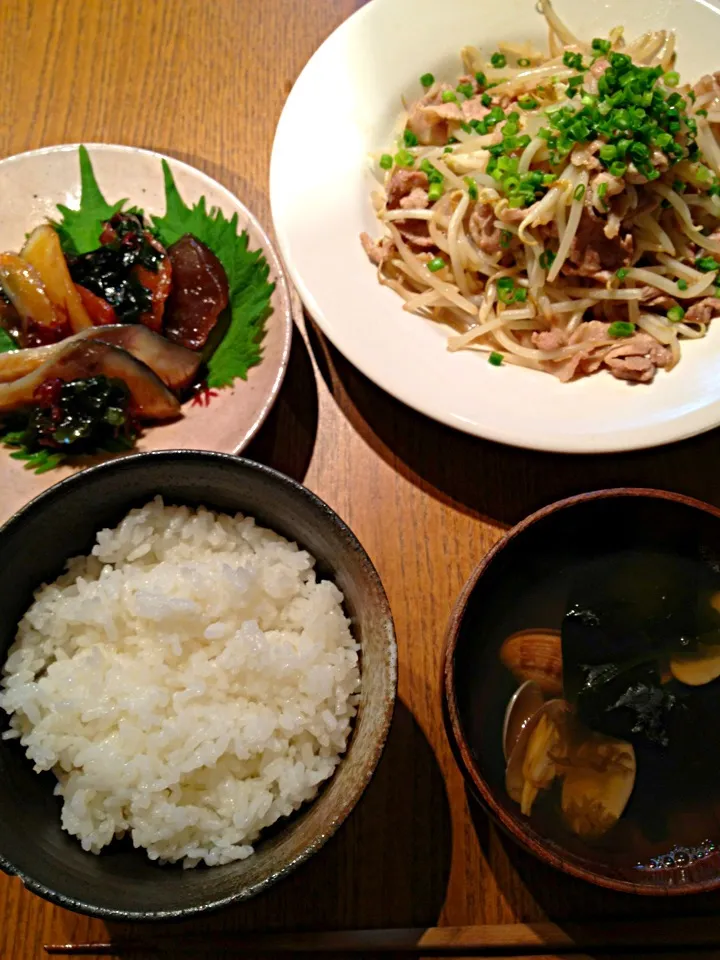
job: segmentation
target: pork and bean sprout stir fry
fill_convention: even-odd
[[[363,246],[378,269],[378,279],[403,297],[406,310],[453,327],[449,350],[482,350],[494,366],[507,362],[550,373],[566,382],[604,369],[620,379],[649,384],[659,368],[670,371],[680,360],[682,340],[703,338],[711,320],[720,313],[720,73],[703,77],[693,86],[683,83],[675,68],[675,35],[663,30],[629,41],[619,27],[607,37],[581,41],[559,20],[549,0],[539,0],[549,28],[549,55],[539,53],[529,45],[504,45],[486,62],[476,48],[462,49],[464,73],[455,84],[440,82],[429,72],[420,78],[422,94],[402,113],[397,144],[377,159],[380,187],[373,200],[385,233],[378,241],[362,236]]]

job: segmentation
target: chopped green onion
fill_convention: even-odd
[[[504,359],[504,355],[498,352],[492,351],[489,356],[488,361],[491,365],[497,366],[501,366]]]
[[[518,287],[515,291],[514,298],[516,302],[522,303],[527,301],[527,289],[523,287]]]
[[[387,170],[391,169],[393,165],[393,159],[391,155],[386,153],[381,156],[379,161],[379,165],[382,169]]]
[[[519,99],[518,104],[522,110],[532,110],[538,108],[538,101],[534,98],[528,95],[523,97]]]
[[[427,269],[434,273],[444,268],[446,264],[443,258],[438,256],[434,258],[427,263]]]
[[[607,209],[607,205],[605,201],[605,198],[607,194],[608,185],[605,181],[598,186],[597,191],[597,197],[605,209]]]
[[[583,69],[582,56],[580,53],[574,53],[570,51],[565,51],[563,58],[563,63],[567,68],[579,70]]]
[[[623,321],[616,321],[611,323],[607,332],[610,337],[617,338],[632,336],[635,331],[636,327],[634,323]]]
[[[446,146],[443,151],[444,154],[452,154],[453,152],[453,148],[448,146]]]
[[[707,167],[703,165],[699,165],[696,169],[696,176],[697,180],[703,183],[708,182],[714,179],[712,171]]]
[[[549,270],[552,266],[556,258],[556,254],[550,250],[546,250],[540,255],[539,262],[540,267],[544,270]]]
[[[454,91],[448,90],[444,90],[441,96],[442,103],[446,103],[457,102],[457,97]]]
[[[695,267],[702,272],[711,272],[719,269],[719,266],[716,260],[710,256],[695,259]]]
[[[475,79],[477,83],[481,88],[485,88],[488,83],[485,73],[481,72],[477,72],[475,75]]]
[[[612,45],[610,41],[608,40],[598,38],[594,38],[591,43],[591,47],[594,52],[604,56],[609,53]]]
[[[471,98],[474,94],[474,88],[472,83],[468,82],[459,84],[456,89],[459,93],[464,95],[467,99]]]
[[[401,167],[410,167],[414,165],[415,157],[405,149],[401,149],[395,156],[395,163]]]
[[[464,181],[468,188],[468,194],[471,200],[477,201],[478,197],[478,187],[476,181],[469,176],[465,176]]]
[[[418,145],[418,139],[414,132],[407,128],[404,130],[403,137],[404,143],[406,147],[414,147]]]
[[[682,279],[678,279],[677,284],[679,290],[685,292],[688,288],[688,283],[685,279],[681,278]]]
[[[501,53],[497,52],[492,55],[491,60],[491,65],[495,68],[499,69],[503,69],[507,64],[507,58]]]
[[[667,317],[670,321],[675,323],[680,322],[684,319],[685,315],[685,310],[681,307],[676,305],[670,308],[667,312]]]
[[[667,86],[672,88],[677,87],[680,82],[680,77],[678,72],[674,71],[670,71],[665,74],[663,78],[666,85]]]
[[[502,230],[500,234],[500,245],[502,249],[507,249],[512,241],[513,235],[510,231],[506,230]]]
[[[611,175],[620,178],[624,176],[628,169],[628,164],[618,161],[614,161],[616,162],[611,163],[608,169]]]
[[[530,66],[531,65],[531,61],[527,58],[521,58],[517,60],[518,66],[525,68]]]
[[[435,82],[435,78],[432,73],[427,73],[421,76],[420,81],[421,85],[426,89],[432,86]]]
[[[498,290],[506,290],[513,289],[515,285],[515,280],[511,277],[501,277],[496,281],[496,286]]]
[[[602,161],[609,162],[615,160],[618,154],[618,149],[615,145],[607,144],[601,147],[599,151],[599,156]]]
[[[441,198],[444,192],[444,187],[442,183],[436,182],[430,184],[428,191],[428,198],[430,202],[435,202]]]
[[[706,118],[708,117],[708,111],[705,109],[701,109],[696,111],[696,115],[699,116]]]
[[[617,278],[622,281],[627,277],[629,269],[624,267],[617,270],[616,275]]]
[[[574,191],[574,200],[578,201],[582,200],[584,196],[586,191],[586,187],[584,184],[580,184]]]

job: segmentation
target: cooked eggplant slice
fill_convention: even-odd
[[[160,335],[139,324],[127,325],[120,324],[90,328],[60,343],[42,347],[8,352],[0,355],[0,383],[12,382],[31,373],[69,344],[87,340],[96,340],[123,349],[150,368],[170,389],[180,392],[188,388],[194,381],[201,361],[200,355],[177,344],[172,343]]]
[[[165,420],[177,416],[180,411],[180,402],[149,367],[124,350],[103,342],[86,339],[65,344],[45,362],[31,373],[13,382],[0,385],[0,415],[33,406],[37,389],[47,381],[57,379],[68,382],[100,376],[121,380],[127,385],[131,395],[129,411],[135,418],[143,420]]]

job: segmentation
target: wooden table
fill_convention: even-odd
[[[247,453],[301,480],[322,497],[351,525],[377,566],[393,606],[400,651],[399,703],[387,750],[376,777],[350,820],[316,857],[264,897],[180,927],[127,929],[66,913],[27,893],[18,881],[0,878],[0,958],[18,960],[44,956],[43,944],[142,937],[157,942],[194,933],[230,937],[248,930],[295,930],[511,923],[525,921],[711,914],[720,908],[720,897],[659,902],[610,894],[549,870],[504,840],[468,798],[446,740],[441,717],[438,670],[445,626],[454,598],[476,562],[510,525],[541,505],[574,492],[625,484],[666,487],[720,504],[720,446],[717,433],[653,453],[597,458],[564,457],[513,450],[455,433],[403,407],[353,370],[308,321],[294,339],[290,369],[274,413]],[[289,88],[316,47],[363,0],[6,0],[0,6],[0,156],[49,144],[79,141],[106,141],[147,146],[189,162],[226,184],[270,227],[267,181],[273,131]],[[197,947],[193,956],[216,956],[217,950]]]

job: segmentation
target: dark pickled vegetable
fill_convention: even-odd
[[[73,454],[92,452],[99,448],[113,448],[119,446],[130,446],[136,437],[136,430],[130,412],[130,393],[124,381],[99,376],[65,383],[58,379],[47,380],[36,391],[36,406],[29,412],[22,441],[27,450],[32,451],[47,447]],[[16,421],[13,429],[19,429]]]
[[[166,305],[164,334],[171,340],[193,350],[199,350],[204,346],[220,315],[229,302],[229,292],[227,276],[221,262],[207,246],[190,235],[185,235],[167,249],[172,267],[172,289]]]
[[[31,373],[10,383],[0,384],[0,415],[36,405],[36,391],[45,381],[58,379],[65,382],[102,376],[123,381],[127,385],[130,394],[129,411],[134,418],[141,420],[160,420],[176,417],[180,410],[180,404],[176,397],[148,367],[123,350],[102,342],[88,339],[80,339],[64,345],[39,367]]]
[[[159,272],[165,253],[160,244],[146,231],[141,217],[133,214],[116,214],[107,225],[102,235],[103,245],[94,251],[67,259],[72,281],[111,304],[118,321],[124,323],[141,322],[143,318],[153,317],[153,292],[141,282],[142,277]]]

